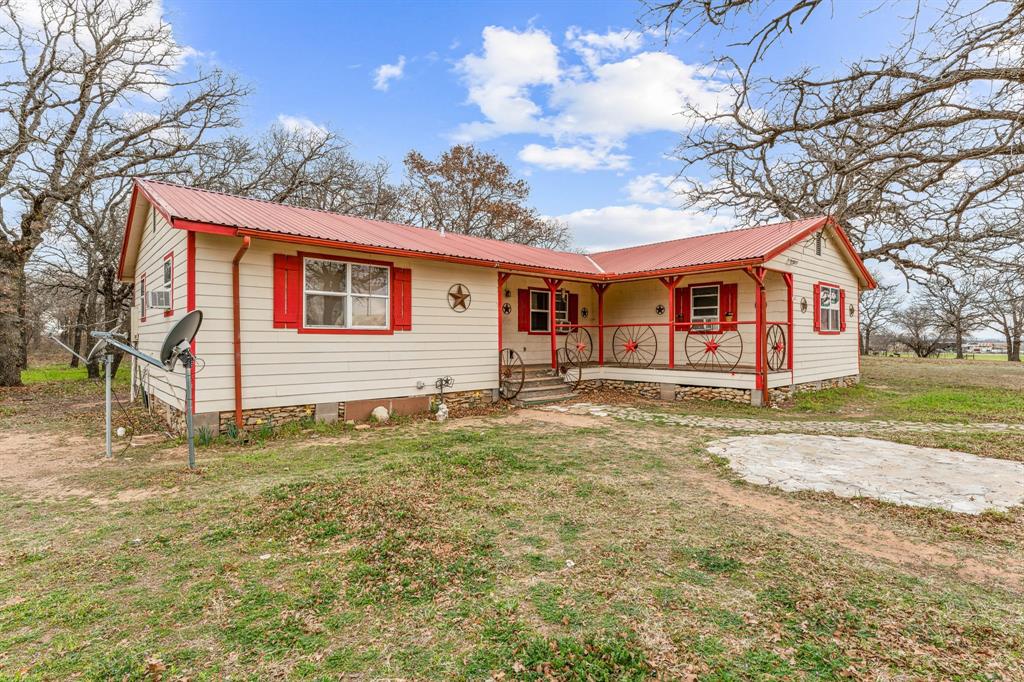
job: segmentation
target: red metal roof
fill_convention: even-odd
[[[590,254],[592,259],[605,271],[622,275],[641,272],[656,271],[710,264],[761,259],[780,247],[786,245],[823,226],[827,220],[826,216],[715,233]]]
[[[187,229],[201,230],[208,226],[232,233],[247,234],[288,241],[322,242],[413,255],[419,254],[501,267],[521,268],[557,274],[576,274],[591,279],[612,279],[642,274],[665,273],[722,264],[763,262],[773,257],[790,245],[829,222],[826,216],[710,234],[585,255],[455,234],[442,235],[439,231],[297,207],[149,180],[136,180],[136,186],[173,225]],[[841,229],[832,221],[834,227],[870,286],[873,282]],[[130,238],[126,230],[125,247]],[[122,253],[123,268],[126,249]]]

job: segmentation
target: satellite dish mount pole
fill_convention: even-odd
[[[185,395],[184,399],[185,409],[185,418],[188,446],[188,466],[190,470],[195,470],[195,451],[193,425],[192,392],[192,369],[194,362],[194,358],[191,353],[190,349],[187,347],[180,351],[178,358],[184,368],[184,385]]]
[[[104,354],[105,382],[105,454],[107,459],[113,459],[112,448],[112,368],[114,356],[110,352]]]

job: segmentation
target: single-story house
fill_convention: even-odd
[[[588,254],[552,250],[306,209],[148,180],[135,181],[118,276],[136,287],[131,339],[144,352],[155,354],[171,325],[189,310],[201,309],[205,318],[195,342],[194,402],[197,424],[217,429],[304,417],[360,419],[379,403],[399,411],[425,409],[439,390],[438,380],[450,376],[445,402],[459,404],[496,401],[503,392],[532,390],[529,383],[566,360],[579,367],[583,386],[616,386],[652,398],[713,397],[764,404],[797,390],[849,384],[859,380],[858,292],[876,285],[842,228],[830,217],[815,217]],[[173,418],[182,416],[184,377],[136,366],[137,384]],[[508,373],[509,364],[525,367],[526,386]]]

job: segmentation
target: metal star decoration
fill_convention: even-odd
[[[455,284],[448,290],[448,301],[451,308],[456,312],[465,312],[469,307],[471,303],[471,295],[469,290],[463,284]]]

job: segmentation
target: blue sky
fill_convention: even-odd
[[[433,157],[457,141],[469,141],[500,156],[533,186],[533,204],[545,214],[568,220],[577,246],[594,250],[684,236],[734,226],[727,216],[713,218],[681,210],[663,183],[680,169],[669,157],[688,121],[678,113],[683,102],[712,107],[722,83],[707,67],[712,52],[730,42],[730,36],[702,35],[700,40],[676,38],[667,48],[658,37],[641,33],[636,19],[641,5],[632,2],[328,3],[163,1],[177,41],[199,52],[198,61],[235,72],[255,89],[242,115],[252,133],[281,120],[291,125],[329,125],[351,140],[356,157],[386,159],[400,178],[402,156],[412,147]],[[807,63],[827,70],[857,56],[877,52],[896,39],[898,12],[864,14],[875,5],[841,0],[772,53],[763,73],[787,73]]]

